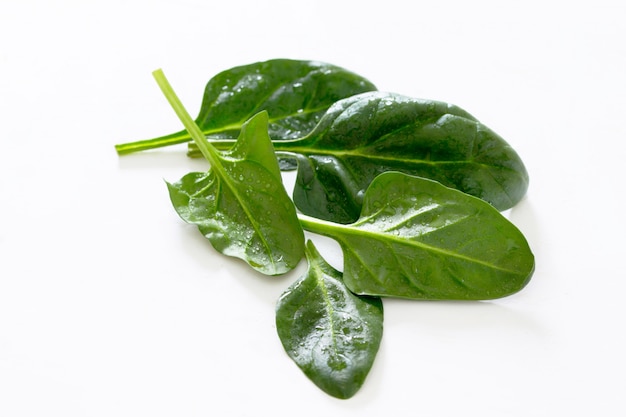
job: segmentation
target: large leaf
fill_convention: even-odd
[[[306,253],[309,264],[307,272],[282,295],[277,303],[276,322],[279,337],[287,353],[302,370],[317,386],[330,395],[340,398],[349,398],[359,390],[371,368],[382,338],[383,326],[383,308],[381,298],[357,296],[349,291],[343,283],[341,274],[325,262],[311,242],[308,242]]]
[[[444,186],[437,182],[396,172],[380,174],[372,183],[365,194],[363,209],[358,221],[350,225],[342,225],[302,216],[301,221],[305,229],[332,237],[340,243],[344,256],[344,281],[352,291],[359,294],[433,300],[440,299],[474,300],[499,298],[515,293],[524,287],[531,278],[534,268],[534,257],[523,234],[494,208],[482,200]]]
[[[300,140],[275,143],[275,149],[297,155],[299,165],[294,197],[297,207],[308,215],[341,223],[350,223],[358,218],[363,200],[363,193],[375,177],[382,172],[395,171],[428,178],[483,199],[501,211],[512,207],[525,195],[528,185],[528,174],[518,154],[499,136],[462,109],[446,103],[412,98],[390,93],[370,92],[344,99],[333,105],[311,133]]]
[[[215,138],[237,138],[242,124],[258,112],[267,111],[269,115],[269,135],[276,140],[300,138],[312,130],[325,112],[334,102],[352,95],[377,89],[374,85],[363,77],[339,67],[322,62],[281,59],[276,59],[232,68],[216,75],[206,84],[200,111],[195,121],[205,135]],[[163,137],[116,145],[117,153],[122,154],[192,141],[187,131],[180,131]]]

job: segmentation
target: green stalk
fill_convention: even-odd
[[[237,139],[212,139],[207,137],[206,139],[218,150],[227,150],[231,148],[236,143]],[[196,158],[201,156],[201,153],[196,145],[192,142],[193,143],[189,143],[187,150],[187,156],[191,158]]]
[[[353,232],[356,230],[347,225],[336,223],[320,219],[300,213],[296,214],[303,229],[309,232],[333,238],[337,235],[341,235],[342,232],[335,232],[342,229],[346,233]]]
[[[182,129],[182,131],[167,135],[155,138],[114,145],[118,155],[123,155],[158,148],[189,142],[192,140],[187,131]]]
[[[218,164],[218,156],[217,151],[206,139],[204,134],[184,107],[165,76],[162,70],[158,69],[152,73],[157,83],[168,101],[183,124],[185,128],[200,151],[210,164],[214,165]]]
[[[114,145],[118,155],[124,155],[143,151],[165,147],[184,143],[188,143],[193,141],[186,130],[182,130],[182,131],[155,138],[124,143]],[[217,149],[222,150],[230,149],[237,139],[211,139],[207,138]],[[189,144],[188,156],[193,157],[199,157],[202,155],[193,143]]]

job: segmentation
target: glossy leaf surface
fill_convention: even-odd
[[[528,185],[528,174],[520,158],[507,142],[464,110],[450,104],[428,100],[415,99],[390,93],[373,92],[365,93],[342,100],[331,107],[315,129],[301,140],[275,144],[276,149],[292,153],[297,157],[299,166],[294,198],[297,207],[305,214],[340,223],[350,223],[358,218],[363,200],[363,193],[374,178],[382,172],[396,171],[432,179],[485,200],[501,211],[512,207],[525,195]]]
[[[196,225],[218,251],[230,256],[241,258],[258,271],[270,275],[285,273],[297,265],[304,255],[304,234],[298,220],[295,208],[283,186],[282,179],[271,141],[267,133],[268,116],[266,112],[260,112],[243,125],[239,138],[231,150],[221,153],[209,144],[184,108],[163,74],[160,70],[153,73],[169,102],[211,165],[208,173],[190,173],[178,182],[168,185],[171,200],[176,210],[183,220]]]
[[[301,138],[312,130],[329,107],[338,100],[363,92],[375,90],[375,86],[365,78],[339,67],[323,62],[282,59],[275,59],[232,68],[216,75],[206,84],[200,111],[195,121],[205,135],[215,138],[237,138],[242,124],[258,112],[267,111],[269,115],[269,135],[276,140]],[[117,145],[117,152],[122,154],[192,141],[186,130],[158,138]]]
[[[349,398],[359,390],[371,368],[379,347],[383,330],[383,308],[381,298],[356,296],[347,289],[343,282],[341,273],[330,266],[320,255],[312,243],[308,241],[306,254],[309,265],[307,272],[282,295],[277,304],[276,319],[278,335],[287,353],[302,370],[317,386],[330,395],[340,398]]]
[[[360,294],[434,300],[479,300],[499,298],[515,293],[524,287],[531,278],[534,268],[534,257],[523,234],[494,208],[484,201],[430,180],[389,171],[376,178],[366,192],[362,212],[358,221],[350,225],[342,225],[323,221],[308,217],[300,217],[305,229],[331,237],[340,243],[344,256],[344,282],[354,292]]]

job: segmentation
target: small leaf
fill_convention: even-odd
[[[523,234],[494,208],[482,200],[444,186],[437,182],[396,172],[388,172],[376,177],[365,194],[362,214],[356,223],[343,225],[301,216],[301,222],[306,230],[326,235],[338,241],[343,249],[344,259],[344,282],[354,293],[361,294],[418,299],[438,300],[442,299],[477,300],[500,298],[517,292],[528,283],[534,270],[534,257]]]
[[[283,185],[281,175],[271,142],[267,132],[268,116],[266,111],[254,116],[243,125],[237,141],[230,151],[220,152],[209,143],[186,110],[161,70],[155,70],[153,75],[169,103],[211,166],[210,171],[204,175],[196,173],[189,174],[176,184],[168,184],[171,200],[179,215],[186,221],[198,225],[199,229],[211,242],[216,249],[224,254],[241,258],[258,271],[270,275],[282,274],[296,266],[304,255],[304,234],[298,220],[295,208]]]
[[[174,184],[167,183],[172,204],[182,219],[189,223],[195,224],[216,249],[226,255],[241,258],[258,271],[270,275],[282,274],[294,268],[304,256],[304,234],[299,224],[294,205],[283,187],[281,175],[267,131],[267,114],[263,112],[255,116],[243,126],[239,139],[232,150],[216,154],[213,166],[205,173],[190,173]]]
[[[321,389],[330,395],[343,399],[352,397],[361,387],[372,366],[382,338],[383,326],[383,310],[382,301],[376,297],[357,296],[350,292],[343,283],[341,273],[330,266],[320,255],[310,240],[305,248],[309,266],[307,272],[282,295],[277,303],[276,320],[278,335],[287,353],[308,377]]]
[[[369,92],[341,100],[331,107],[315,129],[301,140],[275,144],[276,149],[294,154],[298,161],[298,175],[293,197],[298,208],[305,214],[339,223],[352,223],[358,218],[363,201],[363,193],[376,176],[386,171],[395,171],[431,179],[483,199],[501,211],[512,207],[524,196],[528,187],[528,174],[520,158],[507,142],[458,106],[436,101],[416,99],[394,94],[379,92]]]

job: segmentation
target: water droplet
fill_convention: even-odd
[[[337,371],[345,369],[348,366],[346,358],[342,355],[331,355],[328,359],[327,363],[330,368]]]
[[[360,190],[359,192],[358,190],[356,197],[356,201],[360,204],[362,204],[363,203],[365,191],[364,190]]]

